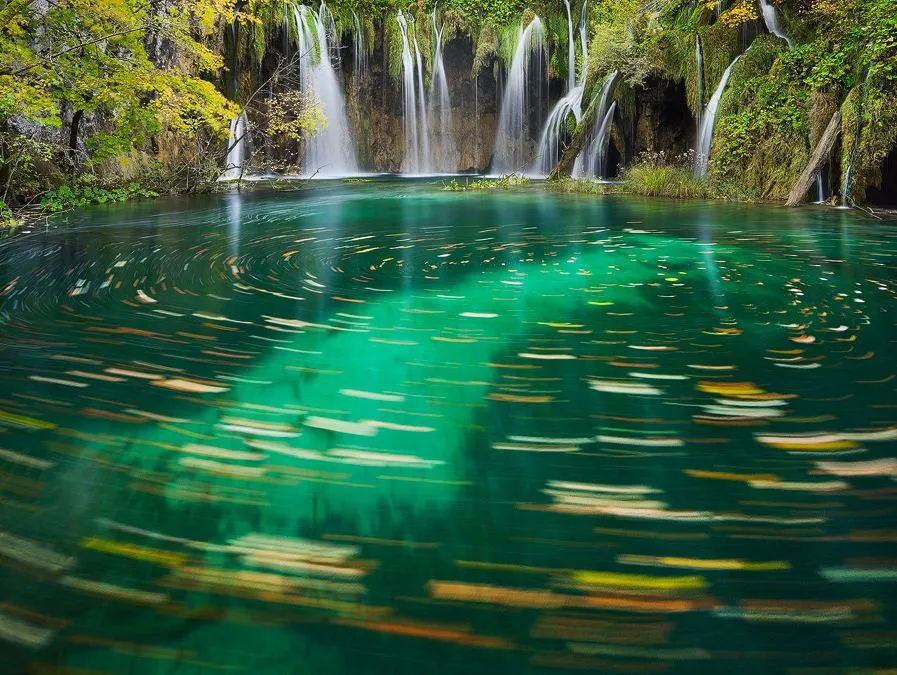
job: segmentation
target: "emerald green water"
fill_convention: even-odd
[[[443,193],[435,183],[385,180],[354,184],[322,182],[307,190],[132,204],[78,212],[66,223],[9,238],[0,250],[0,673],[151,674],[672,672],[677,673],[883,673],[897,661],[897,355],[897,228],[850,212],[556,195],[536,186],[509,194]]]

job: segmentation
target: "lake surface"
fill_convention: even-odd
[[[305,191],[222,196],[84,209],[48,230],[12,237],[0,247],[0,673],[112,674],[465,673],[893,673],[897,648],[897,228],[851,212],[557,195],[536,186],[511,193],[452,193],[427,182],[377,180],[356,184],[322,182]]]

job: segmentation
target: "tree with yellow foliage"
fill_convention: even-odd
[[[75,179],[82,172],[95,173],[138,151],[152,151],[156,139],[163,136],[181,148],[227,137],[229,121],[237,109],[214,85],[224,66],[217,48],[219,31],[234,12],[234,0],[66,0],[58,3],[45,0],[9,0],[0,6],[0,200],[22,203],[58,181]]]

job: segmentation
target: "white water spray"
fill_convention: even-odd
[[[704,98],[705,94],[703,49],[700,35],[696,34],[696,83],[698,103],[698,112],[697,116],[698,128],[700,134],[700,129],[704,104]]]
[[[496,173],[510,173],[523,170],[528,164],[529,130],[529,74],[533,60],[540,71],[546,48],[542,21],[537,15],[526,28],[519,31],[517,43],[502,101],[496,138],[492,171]]]
[[[770,33],[786,41],[789,47],[793,47],[793,42],[785,33],[781,27],[777,11],[768,0],[759,0],[760,7],[765,25]]]
[[[421,161],[421,171],[427,173],[432,171],[430,148],[430,132],[427,107],[424,92],[423,62],[421,56],[418,44],[416,26],[413,18],[411,26],[416,61],[419,114],[420,125]]]
[[[403,73],[403,105],[404,139],[405,148],[403,170],[409,173],[418,173],[420,169],[420,146],[418,134],[416,97],[415,96],[415,82],[413,57],[410,50],[410,44],[408,38],[408,26],[401,9],[396,16],[401,32],[403,49],[402,53]]]
[[[353,39],[353,73],[355,77],[359,77],[363,75],[367,69],[367,54],[364,41],[364,35],[359,17],[353,9],[354,34]]]
[[[331,62],[328,35],[334,32],[332,15],[323,3],[317,14],[303,5],[293,6],[293,16],[299,43],[300,57],[300,86],[302,91],[315,99],[322,109],[326,122],[317,126],[316,133],[306,140],[303,172],[308,175],[338,176],[357,173],[358,169],[346,112],[345,99],[335,70]],[[329,33],[325,21],[331,29]]]
[[[590,141],[577,157],[571,175],[575,178],[599,178],[606,177],[607,169],[606,163],[609,140],[608,132],[616,107],[615,101],[612,105],[610,99],[619,76],[619,71],[614,71],[604,82],[600,91],[598,105],[595,113],[594,127]]]
[[[548,176],[560,158],[562,141],[566,133],[569,116],[572,115],[577,123],[581,120],[582,116],[581,104],[584,86],[580,85],[575,87],[557,103],[550,113],[543,128],[535,159],[528,171],[529,175],[541,177]]]
[[[571,9],[569,0],[564,0],[566,10],[568,27],[568,63],[567,86],[567,92],[571,91],[574,87],[576,82],[575,63],[575,45]]]
[[[588,60],[588,47],[587,24],[587,10],[588,0],[584,0],[579,19],[578,28],[581,46],[582,58],[582,64],[579,81],[580,85],[584,86],[585,82]]]
[[[862,132],[862,105],[865,100],[868,84],[872,73],[871,68],[867,68],[856,110],[857,123],[855,128],[853,141],[846,169],[844,173],[842,188],[842,206],[846,208],[852,206],[851,201],[851,190],[854,167],[858,152],[860,139]]]
[[[442,39],[444,27],[437,26],[435,7],[432,14],[432,21],[435,39],[434,63],[429,94],[429,119],[437,125],[431,129],[434,137],[431,146],[434,150],[433,167],[437,170],[447,172],[456,171],[458,159],[453,134],[452,117],[447,78],[445,72],[442,49]]]
[[[244,110],[239,116],[231,121],[228,145],[228,149],[224,173],[220,176],[219,180],[228,181],[239,180],[243,177],[248,135],[248,123]]]
[[[695,173],[699,176],[706,175],[709,165],[709,157],[713,138],[713,134],[720,102],[733,68],[742,55],[738,55],[725,71],[717,88],[707,105],[703,115],[697,141],[695,161]]]

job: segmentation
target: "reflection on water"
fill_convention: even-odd
[[[376,181],[358,185],[321,184],[306,192],[138,204],[85,211],[62,229],[10,239],[0,249],[0,485],[3,495],[0,529],[2,673],[369,673],[470,672],[883,673],[897,658],[897,513],[897,401],[895,229],[844,213],[555,196],[535,188],[512,194],[456,194],[422,183]]]

